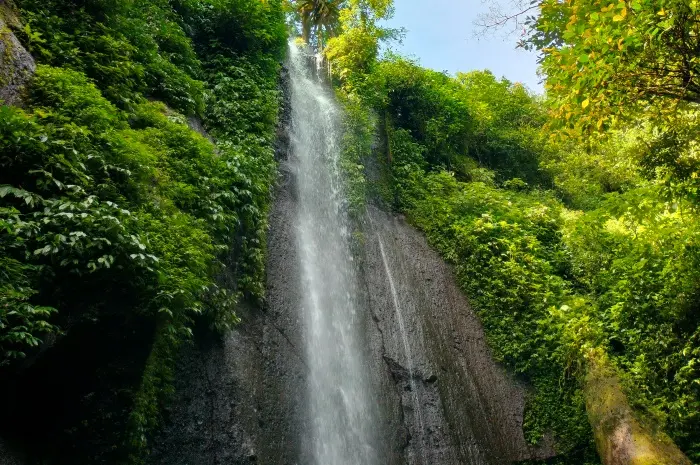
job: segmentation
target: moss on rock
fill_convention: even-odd
[[[584,385],[584,392],[589,420],[593,429],[597,448],[604,465],[692,465],[690,461],[667,435],[636,415],[630,406],[626,396],[623,391],[617,374],[610,361],[602,350],[598,349],[587,352],[587,372]]]
[[[21,26],[13,3],[6,0],[0,0],[0,104],[15,105],[19,104],[24,87],[34,73],[35,69],[35,62],[31,55],[22,45],[14,34],[12,29],[17,29]]]

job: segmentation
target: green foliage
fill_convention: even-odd
[[[397,37],[397,31],[385,28],[379,25],[380,21],[391,17],[393,13],[393,0],[351,0],[342,3],[343,8],[339,12],[337,25],[333,27],[333,33],[326,48],[318,47],[324,52],[329,64],[329,72],[338,82],[346,93],[371,92],[375,83],[369,78],[377,63],[377,56],[380,42]],[[342,33],[337,35],[337,30]]]
[[[346,90],[350,91],[367,86],[366,76],[375,65],[379,46],[379,38],[366,28],[354,27],[341,36],[331,39],[326,50],[326,55],[331,65],[331,70],[334,75],[343,82]]]
[[[545,116],[542,105],[520,85],[497,79],[489,72],[459,73],[456,78],[423,68],[403,58],[390,56],[373,67],[363,79],[368,85],[350,89],[350,94],[358,95],[383,118],[384,131],[391,134],[392,128],[406,130],[415,141],[423,147],[424,160],[431,169],[445,168],[455,172],[460,179],[489,180],[492,171],[494,182],[502,182],[518,176],[531,185],[551,185],[551,174],[540,167],[540,161],[552,151],[541,131]],[[394,155],[389,144],[389,162]],[[362,70],[357,73],[364,76],[366,72]]]
[[[210,58],[220,54],[227,56],[238,54],[254,58],[269,57],[279,59],[284,55],[287,34],[281,1],[239,0],[172,0],[172,6],[179,13],[181,26],[190,32],[200,56]]]
[[[207,76],[211,86],[210,100],[205,117],[205,121],[211,133],[219,138],[227,138],[233,140],[248,139],[246,142],[269,146],[273,141],[268,127],[276,125],[279,93],[278,91],[276,75],[269,73],[268,68],[277,69],[272,60],[263,60],[231,59],[218,55],[209,63]]]
[[[700,4],[695,0],[650,0],[616,1],[605,4],[592,0],[580,0],[565,2],[547,0],[539,2],[539,17],[531,20],[532,30],[526,43],[543,52],[542,66],[547,76],[546,85],[558,122],[575,134],[581,130],[599,130],[622,119],[629,119],[635,109],[673,119],[679,104],[686,102],[700,103],[700,62],[697,53],[700,37]]]
[[[45,334],[54,333],[59,329],[49,322],[51,315],[57,310],[53,308],[35,305],[30,302],[36,291],[32,285],[38,270],[34,267],[8,257],[1,257],[0,262],[0,353],[2,359],[0,365],[4,365],[17,358],[23,358],[27,347],[37,347],[41,342]],[[11,223],[0,219],[4,232],[11,236],[13,232]],[[7,212],[2,212],[4,218]]]
[[[676,116],[674,124],[665,126],[647,125],[645,136],[641,138],[636,157],[643,176],[663,186],[662,194],[666,199],[680,198],[689,200],[694,207],[700,203],[700,190],[698,184],[698,154],[700,150],[700,142],[697,137],[698,118],[700,113],[696,110],[683,112]]]
[[[524,429],[528,442],[535,444],[546,434],[556,433],[558,456],[547,463],[565,465],[591,465],[601,463],[596,452],[585,411],[583,395],[575,380],[552,371],[548,373],[543,373],[530,381],[532,391],[526,399],[526,406],[524,418]]]
[[[624,5],[611,4],[598,14],[592,2],[541,2],[550,12],[536,23],[553,27],[536,40],[550,40],[553,48],[544,50],[548,80],[554,100],[542,103],[517,84],[495,79],[490,72],[473,72],[452,78],[391,55],[380,61],[375,61],[374,42],[343,51],[344,56],[369,57],[370,66],[348,65],[341,68],[340,89],[345,98],[355,98],[379,115],[377,152],[360,162],[369,167],[366,193],[404,213],[455,268],[457,278],[479,314],[497,358],[532,385],[525,414],[526,438],[535,443],[546,433],[554,433],[561,455],[550,463],[599,463],[586,415],[581,388],[585,349],[606,350],[623,373],[628,395],[635,407],[671,435],[693,461],[699,460],[697,439],[700,390],[698,366],[698,318],[697,219],[697,111],[691,108],[674,114],[672,121],[661,125],[651,106],[642,114],[629,112],[638,121],[598,136],[566,141],[550,137],[554,125],[543,104],[578,105],[578,110],[557,107],[571,127],[604,129],[608,121],[619,117],[629,96],[623,86],[647,86],[641,105],[657,102],[648,83],[607,75],[613,68],[594,69],[584,64],[570,69],[557,62],[577,47],[589,47],[590,59],[606,60],[592,44],[604,35],[597,20]],[[608,18],[615,28],[643,17],[644,2],[634,2],[622,18]],[[633,36],[614,46],[626,53],[642,53],[646,60],[654,58],[648,51],[633,50]],[[609,76],[595,90],[605,102],[585,93],[600,76]],[[684,19],[669,8],[657,22],[667,14],[676,25]],[[616,66],[632,66],[621,59]]]
[[[344,114],[344,122],[341,161],[341,168],[345,176],[346,195],[349,205],[350,215],[355,218],[359,218],[365,210],[367,195],[367,185],[365,175],[364,161],[370,158],[376,123],[374,115],[369,111],[355,98],[348,98],[343,102]]]
[[[625,369],[631,398],[669,432],[691,459],[698,460],[698,444],[693,432],[699,427],[696,411],[700,408],[700,374],[697,370],[697,346],[698,320],[696,309],[700,291],[697,284],[700,273],[697,245],[699,230],[697,216],[676,201],[665,201],[659,194],[659,187],[639,187],[620,195],[610,196],[598,209],[568,220],[564,229],[566,243],[572,252],[574,276],[597,300],[598,311],[595,317],[618,365]]]
[[[647,131],[642,128],[629,128],[622,130],[609,132],[605,137],[589,139],[587,147],[571,142],[564,143],[547,151],[547,155],[542,157],[541,166],[553,176],[553,184],[567,204],[572,207],[585,210],[593,209],[600,204],[606,194],[625,191],[643,182],[642,174],[637,159],[647,150],[645,140]]]
[[[391,123],[397,127],[408,130],[415,139],[427,148],[426,155],[428,162],[434,165],[442,165],[450,168],[459,155],[467,155],[467,145],[471,130],[471,119],[467,105],[463,97],[462,88],[455,80],[441,73],[423,69],[412,63],[402,59],[383,61],[377,73],[382,86],[381,100],[389,114]]]
[[[92,294],[81,290],[102,281],[105,295],[129,288],[143,296],[139,311],[163,311],[154,307],[162,289],[156,290],[156,284],[184,275],[184,279],[172,283],[172,292],[191,295],[163,307],[170,313],[194,309],[202,291],[212,284],[209,271],[215,253],[204,246],[212,242],[206,225],[192,217],[206,216],[205,211],[212,206],[183,202],[181,191],[191,191],[218,171],[212,145],[183,125],[164,120],[159,131],[149,128],[137,131],[130,129],[125,118],[80,73],[40,65],[30,95],[32,114],[5,106],[1,141],[4,193],[14,194],[15,198],[3,212],[8,231],[15,239],[7,242],[8,255],[39,269],[46,291],[38,291],[37,300],[53,300],[47,293],[58,276],[63,281],[59,286],[66,300],[58,299],[53,306],[70,308],[73,319],[79,315],[78,309],[94,309],[82,317],[95,318],[99,302],[80,302],[81,296]],[[149,231],[155,217],[168,222],[171,257]],[[189,237],[193,248],[190,252],[182,241]],[[22,179],[23,190],[10,186]],[[152,175],[156,183],[148,187],[138,184],[151,181]],[[158,198],[161,205],[155,209],[151,199]],[[164,145],[162,152],[157,149],[155,138]],[[172,165],[183,159],[188,160],[184,166]],[[185,229],[178,235],[178,220]],[[135,151],[131,141],[142,143]],[[149,146],[143,141],[153,136]],[[208,196],[200,190],[201,199]]]
[[[148,322],[157,328],[141,381],[123,389],[130,395],[128,430],[119,432],[124,444],[114,444],[129,462],[137,463],[148,451],[148,437],[159,421],[161,405],[170,390],[175,351],[182,342],[189,339],[196,322],[221,331],[239,322],[234,308],[241,299],[262,300],[264,289],[265,233],[275,167],[273,147],[279,102],[277,87],[279,65],[286,39],[281,3],[252,0],[115,1],[77,0],[62,2],[23,0],[19,7],[28,26],[24,38],[40,63],[28,92],[25,109],[0,107],[0,257],[0,365],[37,352],[38,345],[77,326],[108,321],[117,314],[123,321]],[[192,115],[201,115],[208,134],[199,134],[187,125]],[[79,457],[78,462],[89,462],[93,458]]]
[[[177,17],[165,3],[146,0],[136,0],[132,2],[106,2],[74,0],[66,1],[23,0],[19,3],[24,20],[28,23],[36,38],[28,43],[29,49],[44,63],[73,69],[82,72],[95,81],[103,93],[110,101],[123,108],[139,100],[142,94],[154,98],[161,99],[174,108],[190,115],[203,111],[203,85],[197,78],[200,71],[200,63],[193,49],[191,41],[177,22]]]
[[[227,173],[237,199],[238,216],[237,221],[239,228],[235,238],[236,246],[243,252],[235,266],[240,291],[248,297],[260,300],[264,295],[265,237],[268,225],[267,220],[271,199],[270,187],[274,181],[275,168],[273,148],[279,103],[279,93],[277,89],[277,68],[270,59],[251,61],[242,59],[232,60],[217,55],[210,68],[209,81],[212,85],[211,98],[205,116],[205,122],[214,136],[218,138],[217,146],[221,159],[226,163]]]
[[[424,174],[424,170],[427,165],[425,161],[425,148],[416,142],[408,131],[404,129],[397,129],[392,131],[387,139],[391,160],[387,160],[385,167],[388,171],[387,179],[389,180],[392,197],[386,199],[389,205],[402,209],[412,206],[412,201],[416,198],[415,191],[420,185],[420,177]]]
[[[550,150],[541,130],[546,120],[543,104],[518,83],[512,83],[505,79],[497,80],[493,74],[488,71],[475,71],[468,73],[458,73],[456,79],[464,88],[463,94],[473,121],[469,140],[468,155],[484,166],[497,172],[499,180],[519,177],[532,184],[547,185],[551,182],[549,174],[540,168],[540,161]]]

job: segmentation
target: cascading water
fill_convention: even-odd
[[[330,89],[317,79],[320,71],[313,54],[290,44],[288,72],[284,74],[285,103],[277,155],[284,160],[269,220],[266,310],[241,305],[242,323],[221,340],[198,339],[198,344],[187,346],[178,356],[174,398],[162,431],[154,439],[150,465],[176,465],[222,463],[252,463],[300,465],[495,465],[552,457],[551,440],[540,449],[526,443],[522,428],[524,392],[492,359],[479,321],[459,288],[450,269],[419,233],[393,214],[368,206],[369,224],[362,225],[364,241],[357,244],[362,266],[353,266],[339,165],[341,135],[340,114]]]
[[[359,331],[360,316],[356,310],[356,279],[349,246],[349,231],[343,206],[344,199],[339,170],[340,140],[339,112],[331,95],[317,78],[311,63],[314,57],[301,48],[290,42],[289,62],[291,95],[291,149],[290,166],[295,173],[299,206],[295,223],[300,253],[304,299],[301,315],[305,329],[306,358],[309,369],[308,400],[311,429],[308,433],[313,460],[316,465],[372,465],[377,463],[375,447],[372,442],[374,422]]]

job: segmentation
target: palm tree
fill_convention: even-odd
[[[301,17],[302,25],[302,37],[308,44],[312,31],[317,39],[317,46],[320,51],[323,47],[323,39],[324,31],[327,36],[332,37],[336,35],[339,24],[339,14],[343,0],[299,0],[297,8]]]
[[[304,41],[308,43],[310,37],[315,9],[317,0],[299,0],[297,3],[297,10],[301,18],[302,28],[302,37]]]

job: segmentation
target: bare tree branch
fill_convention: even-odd
[[[475,35],[480,36],[484,36],[489,33],[500,30],[512,23],[512,28],[507,34],[511,34],[520,30],[524,25],[525,19],[529,17],[528,13],[534,12],[540,9],[540,1],[533,2],[529,0],[511,0],[507,6],[497,0],[485,0],[481,3],[489,4],[488,11],[478,15],[477,19],[474,23],[477,29]]]

